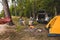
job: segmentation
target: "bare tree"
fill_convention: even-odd
[[[2,0],[2,3],[5,14],[5,17],[9,17],[11,20],[9,23],[9,25],[13,25],[12,19],[11,16],[9,9],[8,2],[7,0]]]

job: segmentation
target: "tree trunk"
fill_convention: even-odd
[[[15,16],[17,16],[16,9],[16,2],[17,1],[13,0],[12,5],[13,3],[14,9]]]
[[[55,13],[55,17],[57,14],[57,10],[55,5],[54,7]]]
[[[35,6],[34,8],[35,4],[34,2],[32,5],[32,13],[34,20],[35,18]]]
[[[9,25],[13,25],[12,19],[11,16],[9,9],[8,2],[7,0],[2,0],[2,3],[5,14],[5,17],[9,17],[11,20],[9,23]]]

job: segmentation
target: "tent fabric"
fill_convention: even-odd
[[[46,26],[47,30],[49,27],[49,34],[60,34],[60,15],[56,16],[52,19],[50,21]]]

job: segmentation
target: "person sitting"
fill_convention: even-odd
[[[45,24],[47,24],[48,23],[49,19],[48,15],[45,15]]]
[[[25,25],[25,19],[24,21],[22,17],[20,17],[19,21],[21,25]]]
[[[29,25],[33,25],[33,18],[31,17],[30,16]]]

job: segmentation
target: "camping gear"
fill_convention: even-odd
[[[10,22],[10,18],[9,17],[5,17],[7,18],[0,19],[0,24],[4,24]]]
[[[45,28],[48,29],[48,33],[49,32],[48,36],[60,36],[60,15],[56,16],[52,19],[50,21],[46,26]]]
[[[29,28],[31,29],[33,29],[36,28],[32,25],[31,24]]]

